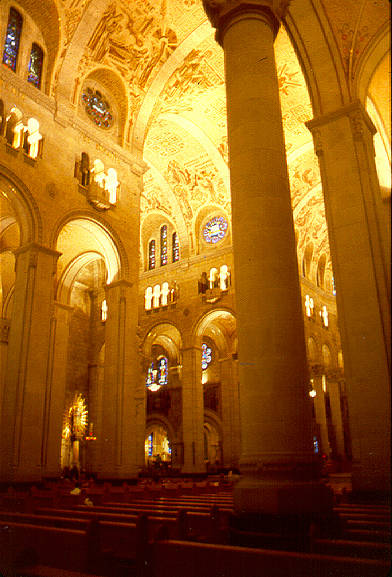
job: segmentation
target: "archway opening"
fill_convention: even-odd
[[[148,469],[157,469],[155,470],[167,469],[171,464],[171,453],[172,455],[171,443],[167,429],[161,424],[156,424],[156,423],[147,427],[145,441],[145,464]]]

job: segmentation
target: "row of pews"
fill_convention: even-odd
[[[5,494],[0,502],[0,575],[7,577],[81,577],[86,575],[104,577],[235,577],[239,576],[254,577],[386,577],[390,570],[390,510],[386,505],[341,503],[334,508],[340,523],[339,535],[315,534],[301,543],[282,540],[280,535],[253,530],[233,529],[233,498],[231,489],[214,486],[211,492],[178,488],[171,492],[164,489],[133,491],[128,488],[86,487],[80,496],[62,494],[58,490],[34,491],[25,499],[11,499]],[[83,505],[86,494],[92,499],[94,506]],[[73,497],[69,501],[61,497]]]

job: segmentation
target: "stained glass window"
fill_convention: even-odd
[[[153,454],[153,433],[151,433],[148,437],[148,456],[152,456]]]
[[[28,77],[27,79],[29,83],[33,84],[35,87],[40,88],[41,83],[43,60],[43,50],[37,44],[33,43],[32,46],[30,56]]]
[[[167,384],[168,380],[168,358],[163,356],[158,359],[158,370],[157,381],[160,386],[163,386]]]
[[[224,217],[221,216],[212,218],[209,222],[207,222],[203,229],[203,234],[204,240],[208,243],[214,244],[218,242],[224,238],[228,225],[228,224]]]
[[[150,391],[154,392],[159,390],[161,386],[167,385],[168,381],[168,360],[166,356],[162,356],[157,359],[156,363],[157,369],[154,368],[155,366],[153,361],[148,368],[147,376],[146,381],[146,386]]]
[[[86,88],[82,94],[82,102],[84,103],[85,109],[91,120],[98,126],[102,128],[111,128],[113,121],[113,117],[110,111],[110,106],[101,93],[96,90],[94,91],[90,88]]]
[[[149,260],[148,266],[149,270],[151,270],[155,268],[156,261],[155,258],[155,240],[151,240],[149,244],[149,249],[148,262]]]
[[[202,370],[206,370],[212,359],[212,352],[210,347],[208,347],[206,343],[202,343]]]
[[[178,235],[175,231],[172,236],[172,262],[177,262],[179,259],[179,242]]]
[[[15,71],[19,48],[20,38],[23,20],[19,12],[12,8],[10,9],[3,54],[3,63],[12,70]]]
[[[160,262],[161,266],[162,266],[166,265],[168,261],[167,232],[167,226],[163,225],[160,230]]]
[[[154,372],[154,363],[152,362],[148,369],[146,381],[146,385],[149,389],[150,388],[155,384],[156,372],[155,370]]]

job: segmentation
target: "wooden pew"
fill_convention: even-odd
[[[74,520],[76,519],[88,521],[93,520],[101,523],[106,522],[105,527],[109,527],[110,523],[114,525],[121,523],[123,524],[130,523],[136,523],[140,513],[135,514],[125,513],[113,513],[91,510],[94,508],[86,507],[80,510],[70,509],[48,509],[44,508],[36,510],[37,516],[58,516]],[[166,516],[152,515],[148,517],[148,535],[149,539],[154,539],[158,533],[162,531],[162,527],[166,527],[166,534],[171,538],[185,538],[186,536],[180,526],[178,520],[178,516]]]
[[[226,534],[228,527],[228,514],[215,508],[210,508],[210,511],[187,510],[187,508],[178,508],[163,509],[159,507],[141,508],[134,508],[126,506],[112,507],[105,506],[97,507],[76,506],[72,511],[86,511],[93,512],[104,516],[111,515],[117,516],[117,519],[121,521],[125,514],[141,514],[147,516],[151,527],[154,523],[154,518],[159,517],[161,523],[165,522],[169,528],[169,535],[173,534],[172,527],[174,520],[182,513],[184,517],[181,528],[177,523],[178,529],[174,531],[177,535],[193,540],[216,542],[222,542],[226,540]],[[166,519],[171,521],[166,523]],[[114,516],[111,520],[115,520]]]
[[[0,521],[0,557],[4,565],[11,567],[17,567],[24,564],[34,564],[38,562],[66,569],[84,570],[88,569],[89,561],[89,555],[88,530],[74,529],[15,522],[16,521]]]
[[[162,541],[151,544],[151,568],[153,577],[200,577],[201,573],[205,577],[238,577],[243,575],[248,577],[386,577],[389,566],[388,562],[376,560],[347,558],[324,555],[247,548],[177,541]]]

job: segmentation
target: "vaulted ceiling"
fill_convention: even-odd
[[[144,188],[141,199],[142,221],[155,212],[173,221],[174,226],[188,235],[195,231],[198,212],[208,206],[220,209],[227,215],[231,214],[230,198],[223,52],[214,39],[214,31],[206,17],[200,0],[48,0],[42,2],[45,7],[39,16],[31,8],[32,0],[20,0],[21,5],[39,22],[46,9],[50,19],[58,12],[58,21],[47,34],[47,52],[60,45],[53,72],[50,93],[56,97],[69,99],[82,118],[86,117],[81,101],[82,90],[89,85],[101,91],[112,107],[116,128],[101,134],[104,139],[112,139],[131,151],[139,151],[149,168],[144,177]],[[311,241],[315,250],[314,258],[329,253],[323,201],[318,164],[314,153],[311,136],[304,123],[313,116],[305,80],[299,63],[286,31],[282,27],[275,42],[275,49],[292,197],[299,252]],[[324,0],[320,7],[334,34],[338,58],[346,76],[353,74],[363,52],[388,18],[388,3],[384,0],[344,0]]]

